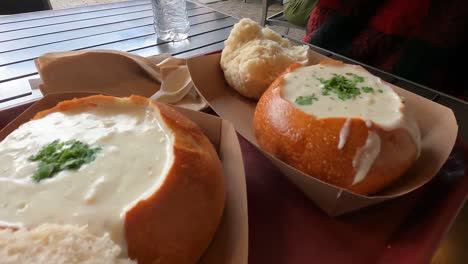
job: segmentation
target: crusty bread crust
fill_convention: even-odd
[[[38,113],[35,118],[40,118],[52,112],[65,111],[84,106],[93,107],[104,102],[146,105],[159,112],[163,120],[174,135],[174,161],[165,179],[158,190],[147,199],[140,201],[126,213],[125,222],[125,234],[128,246],[128,251],[130,258],[137,259],[139,264],[154,263],[195,263],[207,248],[213,238],[221,219],[224,207],[225,197],[225,189],[221,163],[213,146],[196,124],[169,106],[137,96],[132,96],[128,98],[120,98],[98,95],[61,102],[56,107]]]
[[[406,169],[416,160],[418,153],[418,147],[407,130],[401,128],[389,131],[385,130],[377,124],[373,124],[371,128],[367,127],[364,120],[352,117],[349,132],[344,148],[340,150],[337,146],[339,142],[339,134],[347,118],[327,118],[319,119],[302,111],[291,103],[281,97],[281,87],[285,75],[301,65],[293,65],[282,74],[269,88],[260,99],[256,107],[254,118],[254,129],[256,138],[259,144],[264,150],[297,169],[320,180],[359,194],[371,194],[381,190],[399,178]],[[381,149],[379,154],[365,178],[361,181],[353,185],[354,178],[356,173],[352,163],[357,151],[365,144],[369,131],[377,132],[381,140]]]

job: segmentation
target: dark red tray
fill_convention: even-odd
[[[435,251],[466,199],[468,192],[468,151],[459,140],[455,146],[449,159],[439,173],[430,183],[418,190],[405,196],[346,215],[335,218],[327,216],[281,174],[268,160],[243,138],[239,136],[243,154],[246,172],[249,220],[249,263],[286,263],[290,264],[319,263],[429,263]]]

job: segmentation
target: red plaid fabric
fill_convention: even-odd
[[[320,0],[309,17],[306,35],[303,40],[310,43],[333,51],[362,62],[441,91],[463,98],[468,97],[468,82],[464,75],[464,67],[456,67],[458,61],[466,61],[466,48],[468,48],[468,6],[464,0],[448,0],[444,1],[426,0]]]

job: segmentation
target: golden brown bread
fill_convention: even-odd
[[[399,178],[418,156],[418,147],[408,131],[402,128],[398,128],[394,130],[385,130],[376,123],[370,129],[362,118],[352,118],[350,122],[350,132],[346,142],[346,147],[342,149],[337,148],[340,131],[346,121],[345,117],[322,118],[318,119],[313,115],[304,112],[288,101],[282,98],[281,89],[284,77],[287,73],[301,66],[293,65],[277,79],[262,96],[257,104],[254,119],[254,130],[258,143],[264,150],[299,170],[322,181],[341,187],[360,194],[372,194],[384,188]],[[357,151],[365,145],[368,134],[372,131],[377,133],[381,142],[380,152],[363,180],[353,185],[356,171],[352,163]]]
[[[224,209],[225,189],[221,163],[214,148],[207,138],[196,124],[169,106],[137,96],[121,99],[108,96],[92,96],[59,103],[56,107],[38,113],[34,119],[41,118],[53,112],[62,111],[69,111],[75,108],[84,106],[93,107],[99,103],[112,101],[118,103],[148,105],[158,110],[167,126],[171,129],[174,136],[173,150],[174,154],[174,162],[165,179],[158,190],[145,200],[141,200],[125,214],[125,236],[127,241],[129,256],[138,260],[140,264],[153,263],[195,263],[207,248],[216,231]]]

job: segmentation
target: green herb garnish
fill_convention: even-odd
[[[363,92],[366,93],[374,93],[374,89],[372,87],[364,86],[366,87],[362,87]]]
[[[383,93],[383,90],[382,89],[378,89],[379,94],[380,93]]]
[[[364,81],[364,77],[359,76],[353,73],[348,73],[350,72],[344,74],[350,76],[354,77],[353,78],[353,82],[354,81],[357,83],[362,82]]]
[[[310,95],[312,96],[299,96],[295,99],[295,103],[297,103],[299,105],[310,105],[314,102],[312,101],[317,101],[318,99],[315,95],[315,94]]]
[[[351,80],[342,75],[335,74],[331,79],[326,80],[322,78],[317,79],[323,84],[322,95],[328,96],[332,93],[336,94],[338,98],[342,100],[353,99],[360,95],[361,93],[359,88],[357,88],[356,84],[364,81],[364,78],[356,75],[352,73],[346,73],[346,75],[354,77]]]
[[[38,182],[45,179],[53,177],[58,172],[69,169],[79,169],[84,164],[92,162],[96,158],[96,154],[102,149],[100,147],[92,148],[86,144],[76,140],[71,140],[63,142],[56,140],[45,146],[35,155],[28,158],[31,161],[39,161],[38,169],[37,170],[32,177],[33,181]]]

